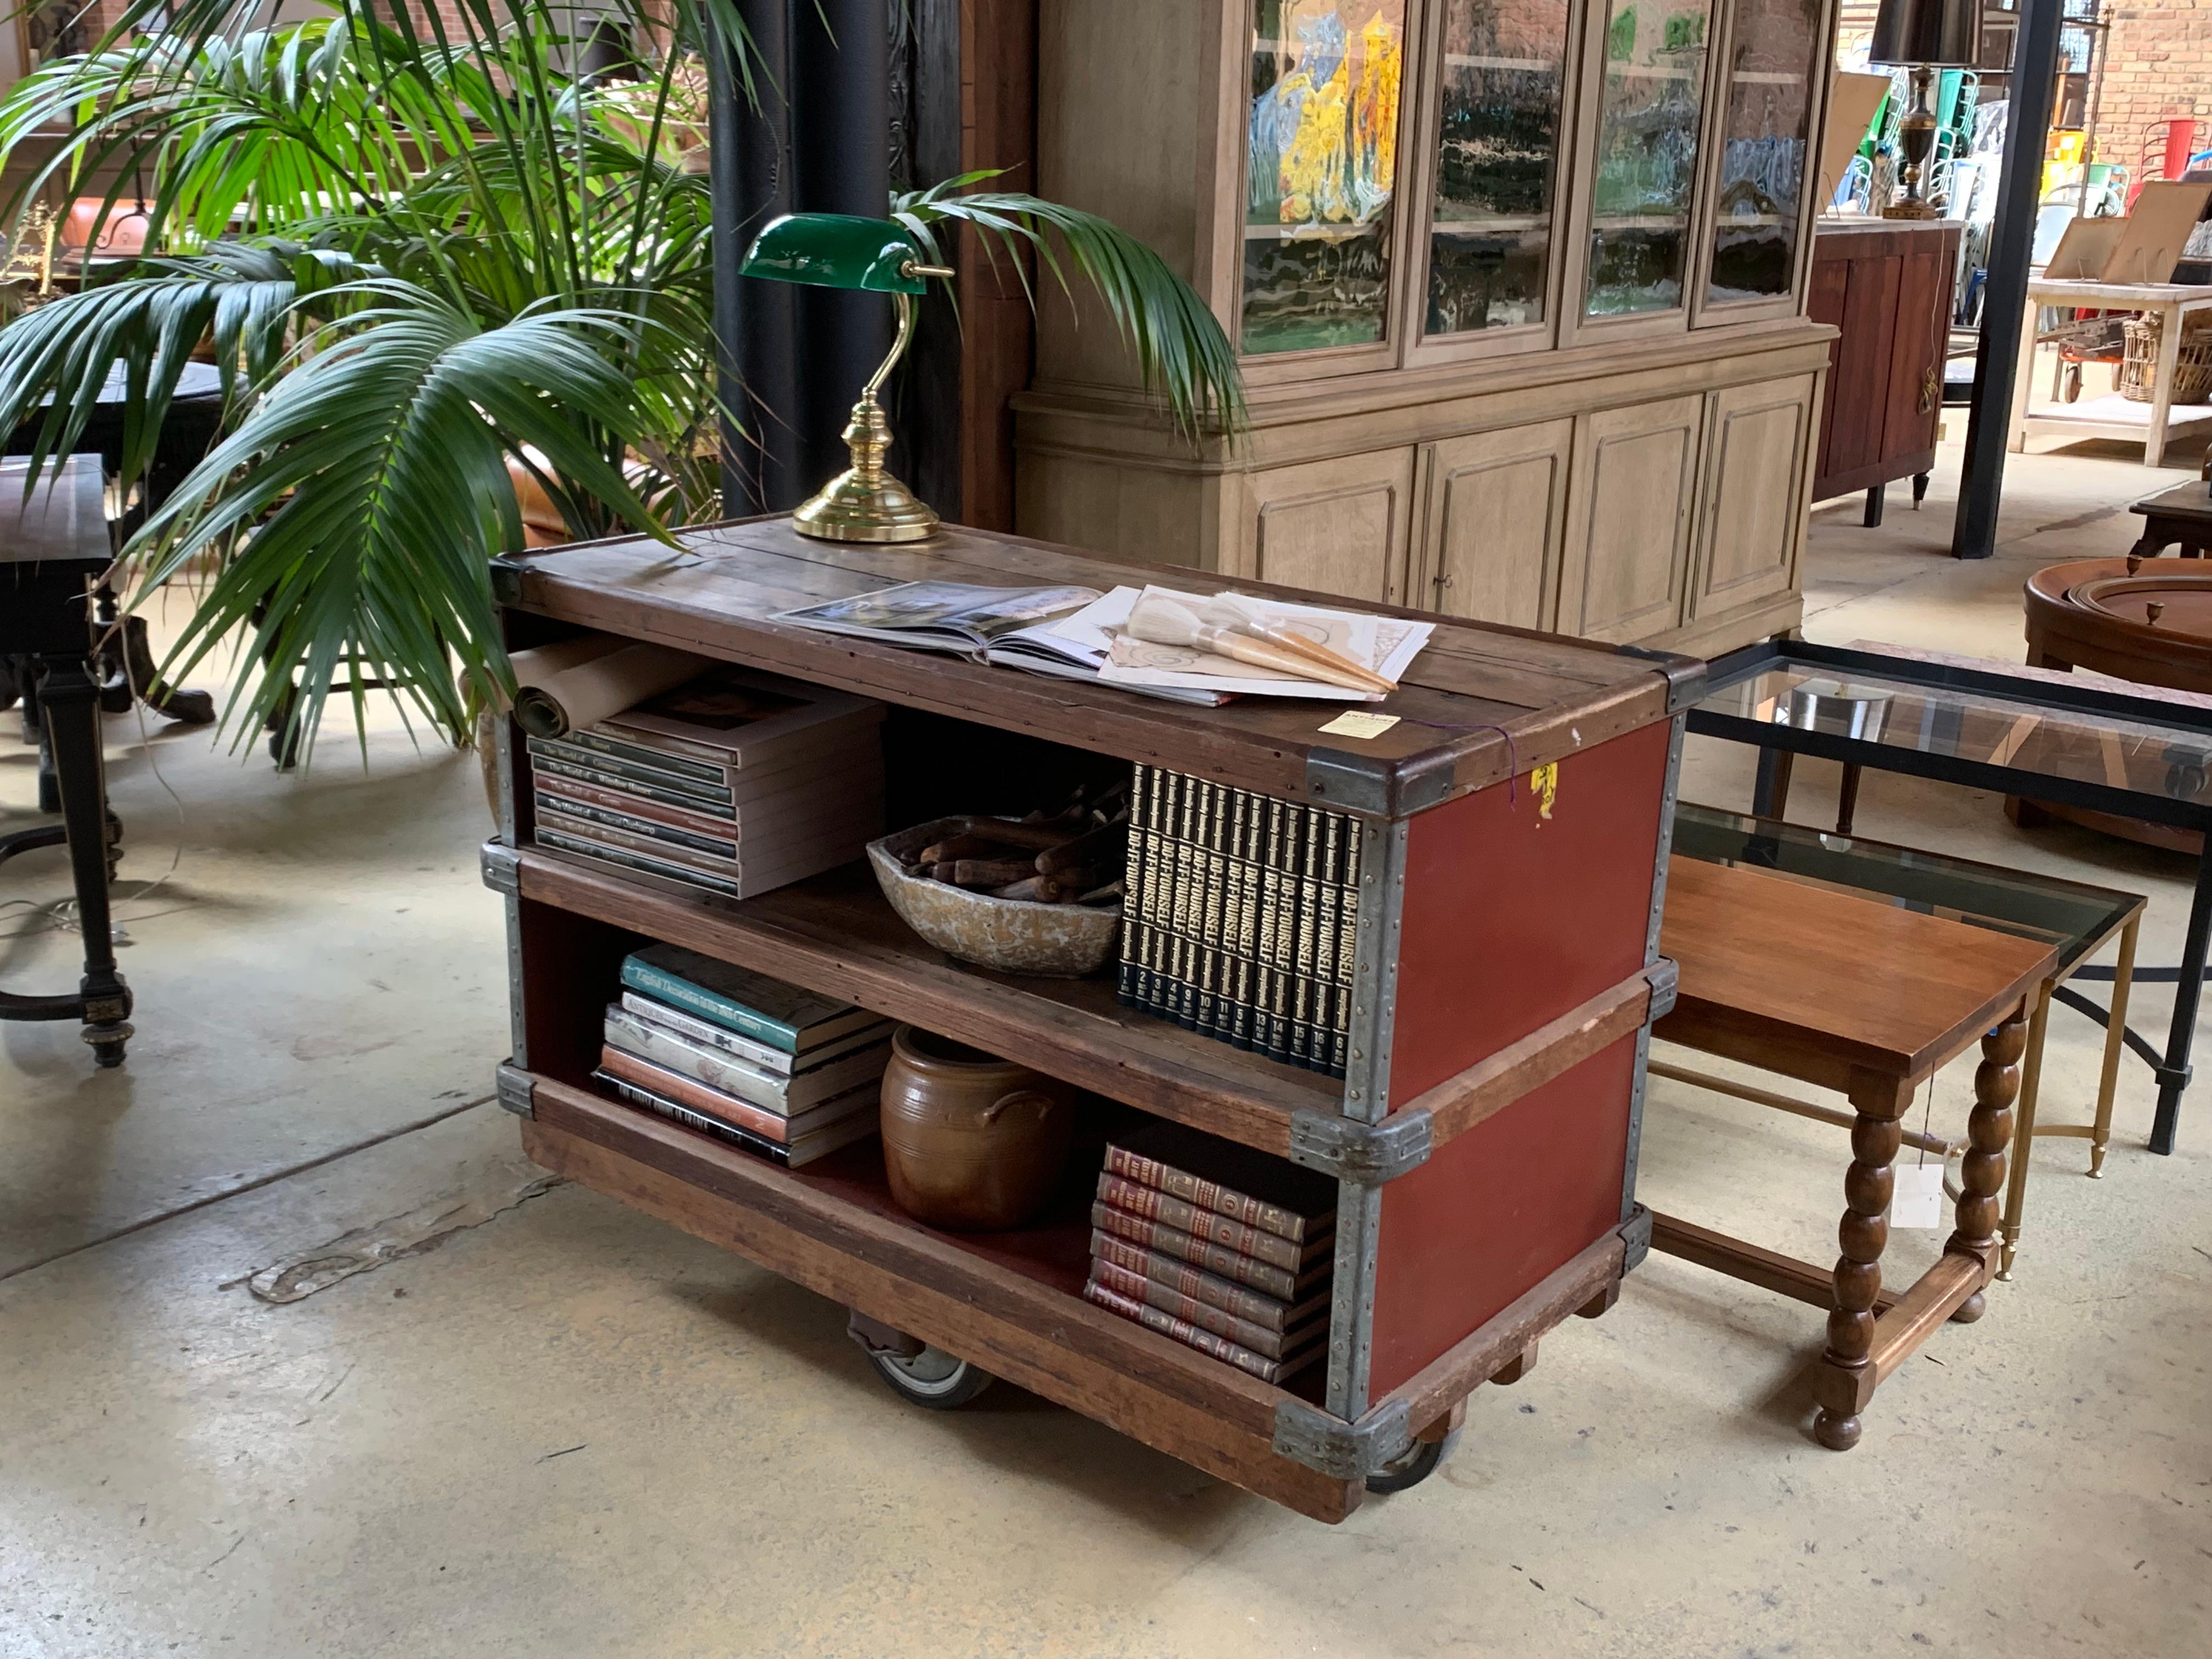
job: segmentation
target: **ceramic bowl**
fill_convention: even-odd
[[[965,820],[946,817],[869,842],[868,859],[885,896],[902,920],[927,943],[963,961],[1010,973],[1052,977],[1084,977],[1115,961],[1121,907],[1054,904],[1002,898],[909,875],[906,867],[921,849],[957,830]]]

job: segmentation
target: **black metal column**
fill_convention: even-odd
[[[787,509],[805,498],[812,488],[800,460],[798,424],[798,289],[785,283],[744,281],[738,274],[744,251],[762,225],[793,208],[792,16],[795,4],[811,8],[814,0],[734,0],[750,34],[750,88],[729,42],[708,52],[714,312],[721,362],[723,510],[732,517]]]
[[[2059,57],[2064,0],[2020,0],[2021,15],[2011,76],[2006,141],[1988,258],[1980,332],[1952,552],[1960,558],[1987,558],[1994,553],[2000,500],[2024,328],[2031,253]]]
[[[798,210],[884,218],[890,199],[890,0],[800,0],[793,18],[794,203]],[[841,434],[860,389],[890,349],[893,330],[893,306],[882,294],[810,287],[799,290],[799,332],[794,344],[799,396],[792,408],[806,494],[851,464]]]

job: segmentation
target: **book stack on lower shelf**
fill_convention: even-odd
[[[1357,823],[1346,815],[1231,787],[1158,768],[1139,764],[1134,773],[1119,988],[1121,1000],[1237,1047],[1340,1078],[1347,1062],[1358,907],[1359,844]]]
[[[724,666],[595,726],[556,738],[528,738],[538,842],[659,884],[744,898],[856,860],[884,825],[879,702],[766,674]]]
[[[1273,1384],[1319,1361],[1326,1351],[1334,1257],[1334,1183],[1316,1173],[1176,1125],[1159,1122],[1109,1145],[1091,1214],[1091,1268],[1084,1294],[1092,1302]]]
[[[880,1080],[890,1056],[890,1022],[868,1012],[672,945],[659,945],[631,954],[622,965],[622,999],[605,1008],[605,1046],[593,1078],[628,1103],[789,1167],[799,1167],[877,1132]]]

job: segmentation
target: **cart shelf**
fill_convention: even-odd
[[[1300,1109],[1338,1114],[1342,1086],[1328,1077],[1241,1051],[1118,1004],[1110,981],[1015,977],[957,963],[922,942],[892,912],[866,865],[853,865],[736,903],[679,897],[569,862],[553,852],[529,848],[520,858],[520,896],[800,984],[1009,1058],[1131,1106],[1281,1156],[1289,1152],[1292,1115]]]
[[[892,1202],[873,1142],[795,1172],[543,1074],[531,1075],[535,1115],[523,1125],[525,1147],[536,1163],[983,1366],[994,1374],[1137,1436],[1215,1474],[1323,1519],[1339,1519],[1358,1503],[1358,1482],[1328,1478],[1269,1449],[1281,1405],[1317,1398],[1321,1367],[1285,1389],[1267,1383],[1081,1299],[1087,1255],[1087,1222],[995,1235],[952,1237],[921,1225]]]

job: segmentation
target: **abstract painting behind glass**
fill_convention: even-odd
[[[1446,0],[1426,332],[1436,335],[1536,323],[1544,319],[1568,0]]]
[[[1405,0],[1254,0],[1247,167],[1242,349],[1255,354],[1365,343],[1382,339],[1386,321],[1389,209],[1395,184],[1400,91],[1402,78]]]
[[[1607,31],[1585,313],[1592,317],[1669,310],[1681,306],[1690,203],[1696,177],[1708,15],[1705,0],[1688,0],[1665,11],[1627,0],[1613,0]]]
[[[1788,295],[1796,261],[1808,143],[1810,72],[1817,59],[1822,9],[1818,0],[1741,0],[1735,28],[1711,273],[1706,295],[1714,303]]]

